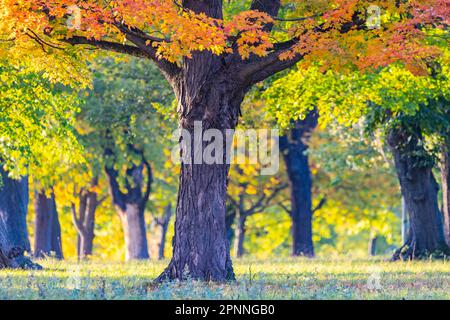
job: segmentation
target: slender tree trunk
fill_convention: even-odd
[[[152,178],[152,172],[149,164],[144,160],[148,173],[147,187],[145,193],[142,193],[143,175],[143,165],[136,166],[134,165],[130,168],[126,170],[127,179],[125,185],[128,193],[122,193],[117,179],[119,174],[115,169],[107,167],[105,169],[109,179],[110,191],[115,206],[121,219],[124,234],[126,257],[126,261],[135,260],[140,260],[149,259],[149,255],[146,231],[145,212],[145,206],[148,200]],[[109,149],[105,151],[111,152]]]
[[[231,244],[234,238],[234,234],[233,225],[237,214],[236,213],[237,210],[236,209],[233,205],[228,205],[226,211],[226,233],[229,244],[230,242]]]
[[[158,257],[160,261],[161,260],[165,258],[165,248],[167,233],[170,221],[172,214],[172,205],[170,204],[165,207],[165,211],[164,216],[160,224],[161,228],[161,237],[159,245],[159,253]]]
[[[95,236],[95,215],[97,208],[99,204],[98,197],[97,193],[89,191],[87,195],[87,210],[86,214],[84,218],[84,231],[83,236],[81,240],[80,247],[82,255],[82,258],[86,258],[92,255],[93,251],[93,243]]]
[[[450,152],[444,151],[442,155],[441,164],[441,179],[442,183],[443,205],[443,213],[444,227],[445,237],[448,245],[450,246]]]
[[[317,112],[313,111],[303,120],[298,120],[289,134],[280,138],[280,146],[287,169],[291,190],[291,208],[292,230],[293,243],[292,254],[295,256],[301,256],[314,257],[314,249],[312,237],[312,179],[308,156],[306,153],[308,149],[307,141],[311,133],[317,125]]]
[[[234,250],[235,252],[235,256],[239,258],[243,256],[245,252],[244,247],[245,233],[246,229],[245,231],[246,216],[242,214],[239,214],[237,218],[237,222],[235,230],[235,246]]]
[[[402,239],[402,243],[406,243],[408,235],[409,230],[408,215],[405,201],[402,195],[401,206],[402,206],[401,211],[402,209],[401,215],[402,227],[401,231]]]
[[[374,236],[376,237],[371,237],[369,241],[368,252],[370,256],[376,256],[377,252],[377,248],[378,236]]]
[[[53,257],[57,259],[63,259],[62,245],[61,240],[61,231],[54,193],[52,192],[49,198],[43,190],[39,192],[35,192],[35,196],[34,203],[36,215],[35,224],[35,231],[34,254],[37,258]]]
[[[180,127],[185,130],[182,139],[182,150],[183,160],[181,166],[180,180],[176,213],[175,232],[173,240],[173,256],[169,265],[157,281],[192,278],[207,281],[227,281],[235,278],[232,266],[225,222],[226,212],[227,181],[229,169],[226,159],[226,145],[227,129],[235,129],[237,122],[240,106],[246,91],[237,87],[230,74],[216,72],[222,68],[221,58],[208,53],[196,53],[192,59],[185,59],[183,77],[174,84],[179,106]],[[210,143],[205,142],[205,131],[210,129],[215,136],[212,140],[218,143],[214,153],[216,161],[204,161],[201,149],[206,153],[206,148]]]
[[[30,245],[27,232],[26,217],[28,205],[28,178],[23,178],[19,180],[10,179],[0,164],[0,268],[21,268],[40,269],[40,266],[31,262],[28,258],[24,256],[25,252],[30,251]]]
[[[165,257],[165,248],[167,233],[168,228],[164,226],[161,229],[161,237],[158,250],[158,258],[159,260],[163,260]]]
[[[92,255],[93,251],[93,243],[95,236],[95,216],[97,208],[103,200],[98,200],[98,194],[92,190],[81,189],[78,196],[78,214],[75,204],[72,204],[72,212],[73,222],[77,230],[77,256],[79,261],[86,259]],[[94,177],[90,186],[94,187],[98,185],[98,177]]]
[[[396,170],[400,183],[401,189],[409,216],[410,226],[410,230],[407,241],[393,256],[394,260],[401,259],[405,259],[425,258],[431,255],[439,256],[448,255],[450,251],[445,241],[444,232],[441,216],[438,206],[438,185],[433,175],[432,171],[434,164],[429,160],[416,156],[426,153],[420,143],[419,136],[413,136],[399,129],[393,129],[388,136],[388,142],[394,157]]]

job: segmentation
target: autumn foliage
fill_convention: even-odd
[[[346,0],[322,1],[284,1],[291,10],[285,10],[283,18],[274,17],[265,12],[252,10],[242,11],[224,19],[221,9],[213,15],[195,11],[195,4],[188,9],[180,3],[170,0],[77,1],[73,0],[30,1],[14,0],[1,0],[0,22],[0,35],[7,46],[2,46],[6,53],[13,57],[38,48],[56,54],[67,49],[67,44],[90,44],[113,50],[124,50],[125,45],[142,48],[154,48],[156,58],[178,63],[181,57],[191,57],[193,52],[207,50],[218,55],[238,52],[242,59],[248,59],[251,55],[264,56],[275,50],[281,59],[294,59],[298,54],[314,60],[321,60],[338,67],[363,69],[382,66],[401,60],[417,71],[423,70],[424,59],[436,55],[440,52],[432,46],[426,45],[424,37],[428,28],[438,29],[448,26],[450,13],[449,1],[426,0],[422,1],[368,1]],[[372,13],[367,10],[373,4],[380,9],[380,28],[368,28],[366,23]],[[275,28],[268,27],[275,24]]]

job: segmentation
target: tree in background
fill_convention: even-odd
[[[161,260],[166,257],[166,246],[168,233],[174,212],[173,208],[176,201],[176,193],[178,185],[177,177],[179,170],[179,166],[173,163],[169,156],[171,151],[168,147],[170,143],[166,142],[168,146],[163,149],[163,153],[167,158],[163,165],[163,167],[155,173],[155,179],[153,191],[151,195],[151,200],[149,206],[149,210],[152,215],[152,222],[151,227],[153,230],[156,226],[159,234],[158,249],[158,259]],[[160,130],[167,132],[174,128],[172,119],[174,120],[172,116],[166,116],[162,124],[164,127]],[[161,112],[169,107],[168,105],[159,105],[157,109]],[[162,112],[165,114],[170,114],[170,111],[166,112]]]
[[[162,155],[160,151],[164,143],[161,119],[156,110],[152,107],[152,103],[171,104],[172,97],[161,76],[151,64],[132,58],[121,61],[119,56],[115,59],[111,58],[99,58],[93,62],[91,66],[94,76],[94,83],[93,88],[86,100],[86,104],[82,111],[82,121],[87,124],[85,141],[91,145],[90,149],[96,148],[95,154],[100,158],[109,182],[110,194],[114,205],[121,219],[125,238],[125,248],[126,260],[141,259],[149,259],[148,244],[146,232],[147,227],[144,216],[145,210],[151,191],[154,175],[150,161],[157,165],[162,166],[156,162]]]
[[[308,156],[308,141],[312,132],[317,126],[317,120],[318,116],[316,111],[312,111],[303,119],[296,120],[291,129],[284,135],[280,138],[280,147],[286,167],[290,185],[291,195],[290,208],[288,212],[292,220],[292,255],[297,256],[301,256],[314,257],[313,235],[312,224],[313,213],[312,202],[312,178]]]
[[[42,191],[40,192],[35,192],[34,201],[35,212],[36,216],[35,221],[35,225],[34,256],[38,258],[53,257],[57,259],[63,259],[63,254],[61,238],[61,228],[59,220],[54,191],[52,189],[49,195]]]
[[[323,253],[334,247],[336,252],[347,252],[353,255],[368,252],[372,255],[386,252],[399,242],[400,234],[399,230],[400,218],[399,209],[401,197],[392,159],[389,156],[389,152],[381,140],[379,134],[368,135],[364,133],[364,127],[358,124],[350,128],[336,124],[330,125],[325,129],[319,129],[312,138],[310,154],[314,179],[313,193],[317,199],[328,199],[321,209],[315,212],[314,217],[315,231],[314,235],[315,243]],[[357,252],[360,247],[368,243],[367,250]]]
[[[282,183],[278,177],[270,176],[259,176],[259,166],[250,164],[242,164],[233,166],[230,176],[230,184],[228,190],[228,199],[235,212],[234,243],[234,253],[236,257],[242,257],[245,253],[244,244],[246,229],[246,222],[249,217],[258,214],[262,214],[271,207],[277,205],[279,195],[287,186]]]
[[[106,200],[106,196],[101,197],[101,193],[99,185],[99,175],[94,173],[92,176],[82,183],[77,185],[75,183],[72,187],[73,191],[71,197],[69,194],[70,207],[73,223],[77,232],[77,254],[78,260],[84,260],[89,258],[93,253],[95,233],[95,227],[96,215],[98,207]],[[81,171],[82,173],[87,171]]]
[[[46,54],[60,56],[65,52],[76,53],[72,47],[65,49],[64,43],[93,46],[102,49],[124,53],[153,60],[167,78],[177,96],[180,127],[192,133],[195,121],[202,121],[203,130],[216,129],[223,132],[236,127],[242,101],[246,93],[254,84],[295,65],[300,60],[313,58],[329,62],[333,66],[351,65],[361,69],[385,65],[402,59],[415,66],[418,59],[436,54],[436,49],[424,45],[421,26],[432,24],[445,25],[448,8],[441,1],[411,1],[406,4],[383,0],[379,4],[386,12],[382,30],[369,30],[373,25],[367,26],[366,8],[371,2],[351,0],[319,1],[291,1],[283,4],[290,7],[294,17],[288,21],[279,21],[277,17],[281,7],[281,0],[253,0],[247,10],[224,18],[224,5],[222,0],[201,1],[185,0],[179,4],[170,0],[152,1],[87,1],[79,11],[79,19],[67,24],[67,8],[77,3],[71,0],[42,2],[37,0],[18,4],[13,0],[1,0],[2,7],[7,8],[2,14],[1,32],[10,40],[6,46],[8,56],[22,56],[38,51],[34,59],[36,68],[55,69],[56,56],[46,60]],[[177,206],[173,257],[168,267],[159,279],[184,279],[187,274],[195,279],[221,281],[235,279],[225,232],[225,218],[226,184],[229,166],[224,164],[206,165],[182,164],[179,197]],[[275,23],[279,29],[290,30],[281,34],[270,34]],[[191,199],[202,199],[193,203]],[[65,78],[63,73],[56,77]]]
[[[25,252],[31,252],[26,223],[26,218],[28,207],[29,191],[27,175],[38,176],[45,176],[46,161],[58,162],[68,160],[77,162],[82,160],[80,150],[72,130],[74,112],[76,108],[75,97],[60,86],[52,85],[37,74],[15,67],[3,58],[0,65],[0,75],[2,82],[2,91],[0,95],[0,113],[2,117],[0,124],[0,170],[1,174],[0,191],[0,267],[25,268],[40,268],[25,256]],[[38,245],[38,249],[47,249]]]
[[[307,112],[317,105],[323,123],[332,123],[336,121],[347,124],[354,124],[364,119],[366,130],[371,133],[381,130],[392,153],[403,196],[409,213],[411,228],[407,242],[394,254],[394,259],[407,259],[425,256],[447,254],[448,248],[445,243],[438,202],[438,186],[432,172],[436,162],[435,152],[428,147],[427,138],[439,132],[439,128],[445,127],[442,121],[441,111],[435,101],[446,94],[448,83],[444,78],[438,79],[427,75],[415,76],[402,66],[393,66],[373,74],[356,73],[345,75],[328,72],[324,74],[316,67],[305,74],[293,74],[289,81],[297,82],[299,91],[303,98],[304,105],[296,109],[286,109],[284,114],[299,115],[302,111]],[[304,83],[317,83],[315,87],[306,88]],[[304,82],[305,77],[308,81]]]

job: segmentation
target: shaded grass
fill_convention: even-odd
[[[160,285],[153,285],[152,281],[164,268],[167,262],[106,263],[90,262],[79,264],[71,262],[62,262],[47,260],[39,262],[45,267],[45,271],[0,270],[0,299],[256,299],[437,299],[450,299],[450,265],[448,261],[388,262],[382,260],[318,259],[314,260],[289,258],[285,259],[257,260],[251,259],[236,260],[234,264],[237,277],[236,283],[221,284],[205,283],[194,281],[165,283]]]

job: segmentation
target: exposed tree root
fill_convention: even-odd
[[[42,266],[38,264],[33,262],[32,260],[27,257],[23,255],[23,253],[16,255],[5,255],[0,248],[0,269],[13,269],[36,270],[42,270],[43,268]]]
[[[401,247],[395,251],[392,257],[391,256],[391,261],[404,261],[415,260],[438,259],[444,259],[450,257],[450,247],[442,245],[440,249],[435,250],[431,252],[428,250],[416,250],[417,246],[415,241],[409,241]]]
[[[181,272],[177,272],[177,269],[172,261],[159,277],[154,280],[153,284],[159,284],[165,282],[177,280],[182,281],[193,280],[208,281],[219,283],[224,283],[236,280],[234,272],[232,268],[227,269],[227,276],[223,277],[214,276],[210,274],[199,274],[195,275],[190,273],[187,268]]]

